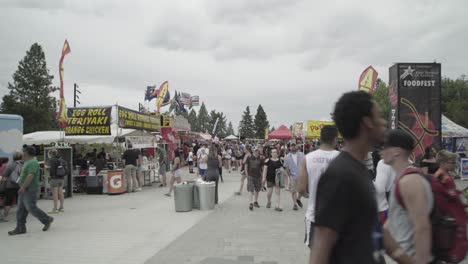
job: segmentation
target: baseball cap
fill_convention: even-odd
[[[35,156],[36,154],[36,149],[32,146],[27,146],[23,151],[27,153],[31,156]]]
[[[413,138],[406,132],[402,130],[398,129],[395,129],[388,131],[385,136],[384,143],[384,148],[393,147],[398,147],[404,149],[408,151],[412,151],[415,145],[415,142]]]

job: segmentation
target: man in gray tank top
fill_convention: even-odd
[[[398,178],[407,168],[412,166],[409,159],[415,144],[413,138],[407,133],[401,130],[390,130],[385,137],[384,149],[382,152],[382,157],[385,163],[391,166],[398,175],[395,183],[398,187],[403,205],[396,199],[395,188],[392,190],[390,195],[389,216],[384,228],[389,231],[397,243],[397,246],[387,251],[393,259],[397,259],[408,256],[417,264],[426,264],[432,262],[431,245],[431,227],[430,216],[433,205],[433,197],[431,188],[428,182],[422,175],[415,173],[406,175],[400,179]]]

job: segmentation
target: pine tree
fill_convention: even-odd
[[[210,113],[209,132],[210,133],[214,133],[217,137],[222,138],[226,137],[226,116],[221,112],[216,112],[216,110],[212,110]],[[216,119],[218,122],[215,129],[214,125],[216,122]]]
[[[239,132],[241,137],[246,138],[252,138],[255,136],[254,125],[252,117],[249,106],[247,106],[245,111],[244,112],[239,125]]]
[[[56,130],[58,129],[56,114],[57,100],[49,94],[59,89],[52,86],[53,75],[50,75],[46,65],[45,55],[40,44],[34,43],[19,64],[18,68],[13,75],[13,83],[8,83],[9,94],[4,96],[1,106],[2,113],[22,115],[24,122],[24,133],[29,133],[37,131]]]
[[[269,131],[270,133],[276,130],[277,129],[273,126],[272,126]]]
[[[229,122],[228,127],[226,131],[226,134],[229,135],[233,135],[235,134],[234,129],[232,123],[233,122]]]
[[[209,128],[210,117],[204,103],[202,103],[201,107],[200,107],[197,119],[199,132],[206,132],[210,133]]]
[[[191,130],[197,132],[199,132],[198,123],[197,115],[194,109],[192,109],[189,114],[188,119],[189,122],[191,126]]]
[[[260,104],[257,109],[257,112],[255,116],[254,123],[255,134],[256,138],[260,139],[264,139],[265,137],[265,129],[269,128],[269,123],[267,119],[267,116],[262,106]]]

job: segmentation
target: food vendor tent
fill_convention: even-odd
[[[230,136],[225,137],[224,140],[236,140],[239,138],[233,135],[228,135]]]
[[[42,144],[46,145],[50,144],[54,142],[62,141],[62,139],[66,142],[73,144],[79,143],[82,144],[110,144],[117,141],[116,138],[118,137],[133,136],[143,136],[154,137],[153,135],[144,131],[132,129],[124,129],[120,128],[114,123],[111,127],[111,135],[101,136],[90,136],[86,135],[82,136],[63,136],[63,132],[57,131],[41,131],[23,135],[23,143],[29,145],[34,144],[38,145]]]
[[[279,127],[274,131],[268,135],[268,139],[291,139],[293,138],[293,134],[292,133],[285,125],[282,125]]]
[[[468,129],[461,126],[452,121],[446,117],[447,116],[442,115],[442,136],[445,137],[468,137]]]

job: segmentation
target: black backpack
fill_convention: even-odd
[[[64,159],[60,158],[59,157],[57,161],[56,176],[57,178],[61,178],[65,177],[67,170],[67,163]]]

